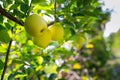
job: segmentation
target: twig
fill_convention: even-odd
[[[1,76],[1,80],[4,80],[4,76],[7,68],[8,59],[9,55],[12,42],[12,39],[11,39],[8,46],[7,50],[6,55],[4,66],[4,68]],[[13,33],[13,26],[11,29],[12,35]],[[15,25],[16,27],[16,24]]]
[[[27,12],[27,16],[31,15],[30,14],[30,12],[32,5],[32,0],[31,1],[29,5],[29,8]]]
[[[0,13],[4,16],[13,21],[22,26],[24,26],[24,22],[19,20],[8,13],[7,14],[6,10],[1,7],[1,4],[0,7]],[[49,26],[53,24],[55,22],[51,22],[47,25]],[[56,8],[55,10],[55,16],[56,14]],[[55,4],[56,6],[56,3]],[[28,13],[27,12],[27,14],[28,14]],[[56,20],[56,17],[55,18]]]
[[[1,80],[5,79],[4,78],[5,73],[7,68],[7,64],[9,55],[12,42],[12,39],[11,39],[8,46],[6,54],[5,62],[3,71],[1,76]],[[13,26],[11,29],[12,35],[13,33]],[[16,24],[15,25],[16,27]]]
[[[22,26],[24,26],[24,22],[19,20],[18,19],[14,17],[10,14],[7,12],[6,11],[6,10],[1,7],[1,4],[0,7],[0,11],[1,15],[2,15],[15,22]]]
[[[1,80],[4,80],[4,76],[7,68],[7,65],[9,54],[12,42],[12,38],[9,43],[9,44],[6,55],[4,67],[1,77]]]
[[[51,22],[46,26],[50,26],[56,22],[53,21]]]
[[[54,0],[54,17],[56,22],[57,18],[56,13],[57,13],[56,8],[56,0]]]

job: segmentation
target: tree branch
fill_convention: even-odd
[[[8,60],[10,51],[11,45],[13,40],[11,39],[8,46],[5,59],[4,68],[1,76],[1,80],[4,80],[4,77],[7,67]],[[12,35],[13,33],[13,26],[11,29]],[[16,24],[15,23],[15,25],[16,25]]]
[[[7,51],[5,60],[4,67],[1,77],[1,80],[4,80],[4,76],[7,68],[7,64],[9,55],[12,42],[12,38],[9,43]]]
[[[24,22],[19,20],[18,19],[14,17],[10,14],[7,12],[6,11],[6,10],[1,7],[1,4],[0,7],[0,11],[1,15],[2,15],[15,22],[22,26],[24,26]]]
[[[55,22],[57,20],[57,16],[56,15],[57,11],[56,6],[56,0],[54,0],[54,14]]]
[[[56,22],[52,21],[48,24],[46,25],[49,26],[50,26]]]
[[[24,22],[19,20],[18,19],[14,17],[10,14],[7,12],[6,11],[6,10],[1,7],[1,4],[0,7],[0,11],[1,15],[2,15],[13,21],[22,26],[24,26]],[[53,24],[55,22],[51,22],[47,25],[49,26]],[[55,12],[56,14],[56,11]]]

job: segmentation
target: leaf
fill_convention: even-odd
[[[0,60],[0,70],[2,70],[4,66],[4,62],[3,64],[2,60]]]
[[[4,0],[3,3],[3,5],[5,8],[8,7],[8,2]]]
[[[83,76],[82,75],[81,80],[89,80],[88,77],[89,76]]]
[[[9,23],[5,23],[6,28],[11,29],[11,25]]]
[[[27,4],[28,4],[30,0],[22,0]]]
[[[27,13],[27,12],[29,8],[27,4],[21,4],[20,9],[22,11],[25,13]]]
[[[49,5],[46,3],[38,5],[37,4],[34,8],[34,11],[43,10],[47,10],[45,11],[50,10],[54,8],[54,5],[52,4]]]
[[[84,7],[90,5],[91,1],[92,0],[83,0],[83,5]]]
[[[18,4],[14,4],[8,9],[11,10],[15,9],[20,5]]]
[[[56,74],[51,74],[49,78],[49,80],[53,80],[57,77]]]
[[[77,0],[77,7],[80,7],[82,5],[83,1],[84,0]]]
[[[25,14],[23,12],[19,11],[16,9],[14,9],[13,14],[14,14],[19,17],[21,18],[25,16]]]
[[[59,72],[57,72],[57,68],[56,64],[52,63],[54,64],[46,65],[44,68],[44,70],[46,74],[54,74],[52,73],[56,74]]]
[[[21,0],[15,0],[15,3],[22,4],[24,2]]]
[[[28,76],[28,75],[21,72],[13,72],[13,73],[9,75],[8,80],[15,80],[15,78],[22,78],[26,76]]]
[[[2,30],[7,29],[2,25],[0,23],[0,30]]]
[[[27,37],[26,36],[26,32],[24,31],[15,36],[15,38],[17,42],[26,43]]]
[[[0,15],[0,23],[3,23],[3,17],[4,16]]]
[[[62,55],[63,57],[61,58],[65,58],[73,54],[72,51],[69,51],[64,48],[58,48],[52,53],[55,55]]]
[[[6,48],[5,48],[1,46],[0,47],[0,53],[5,53],[6,52]]]
[[[80,64],[81,63],[77,63],[73,64],[72,68],[75,69],[81,69],[82,68]]]
[[[18,74],[14,77],[17,78],[26,77],[28,75],[26,74]]]
[[[11,4],[13,0],[7,0],[5,1],[9,3],[7,4]]]
[[[0,30],[0,41],[6,43],[8,43],[10,40],[11,39],[6,29],[2,30]]]
[[[88,44],[84,47],[89,48],[94,48],[94,45],[89,43],[90,44]]]
[[[70,28],[70,30],[73,36],[74,34],[75,36],[75,30],[72,28]]]
[[[60,4],[66,1],[64,0],[56,0],[57,3]]]

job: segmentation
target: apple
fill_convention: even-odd
[[[47,29],[43,30],[43,31],[40,36],[39,34],[39,37],[33,37],[33,43],[38,46],[43,48],[48,47],[46,46],[50,43],[51,39],[51,33],[49,29]]]
[[[39,37],[41,34],[41,32],[42,34],[44,30],[47,29],[47,24],[45,20],[40,16],[36,14],[31,14],[33,15],[28,16],[25,21],[24,28],[25,26],[25,29],[28,33],[29,34],[34,37]]]
[[[53,25],[49,27],[50,32],[51,30],[52,36],[52,40],[57,41],[63,38],[64,34],[64,30],[61,24],[59,23],[54,23]]]

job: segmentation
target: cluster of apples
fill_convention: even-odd
[[[38,46],[43,48],[47,47],[51,40],[56,41],[57,41],[63,38],[64,32],[64,30],[61,24],[59,23],[55,23],[49,27],[48,27],[46,22],[42,17],[37,14],[33,14],[31,15],[26,18],[24,26],[27,33],[33,37],[33,39],[32,39],[34,44]]]

